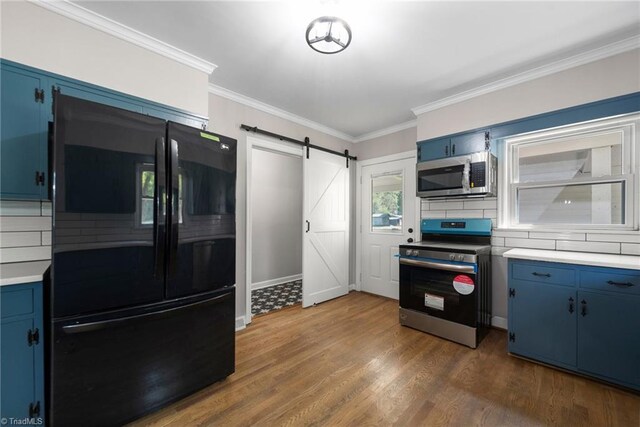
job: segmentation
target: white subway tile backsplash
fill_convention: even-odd
[[[422,218],[428,219],[431,218],[446,218],[446,211],[442,210],[444,211],[424,211],[422,214]]]
[[[464,209],[497,209],[497,203],[495,199],[491,200],[476,200],[464,201],[463,204]]]
[[[463,209],[463,201],[430,201],[429,204],[429,210],[459,210]]]
[[[619,254],[621,250],[620,243],[591,242],[571,241],[566,241],[560,240],[556,242],[556,249],[558,250],[583,252],[602,253],[608,253]]]
[[[556,232],[535,232],[531,231],[533,232],[529,232],[529,238],[536,239],[547,239],[564,240],[568,240],[585,241],[586,237],[585,233]]]
[[[43,201],[41,207],[41,215],[44,216],[52,216],[52,203],[50,202]]]
[[[505,244],[505,238],[501,237],[492,237],[491,240],[491,245],[494,246],[504,246]]]
[[[483,210],[446,210],[446,218],[483,218]]]
[[[556,249],[556,244],[555,240],[532,239],[524,238],[511,238],[507,237],[505,240],[505,246],[508,247],[533,248],[536,249],[545,249],[552,250]]]
[[[20,247],[33,246],[39,246],[41,243],[40,232],[34,231],[32,232],[4,232],[0,233],[0,248]]]
[[[52,226],[52,221],[50,217],[8,216],[0,216],[0,231],[6,232],[11,231],[36,231],[51,230]]]
[[[485,209],[483,212],[483,217],[486,218],[496,219],[497,217],[497,210],[495,209]]]
[[[633,255],[640,255],[640,244],[628,243],[622,243],[621,246],[621,252],[622,254]]]
[[[0,263],[21,262],[30,261],[47,260],[51,258],[51,246],[36,246],[34,247],[6,248],[0,248]]]
[[[526,231],[517,231],[497,230],[493,230],[492,233],[493,236],[500,237],[522,238],[526,239],[527,238],[529,233]]]
[[[4,200],[0,202],[0,216],[40,216],[41,214],[40,201],[10,201]]]
[[[41,244],[44,246],[50,246],[52,242],[52,233],[49,231],[43,231],[42,233],[41,240]]]
[[[628,243],[640,243],[640,233],[636,234],[615,234],[587,233],[587,241],[609,242]]]

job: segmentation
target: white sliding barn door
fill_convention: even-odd
[[[312,149],[311,148],[309,158],[303,157],[304,194],[303,199],[303,308],[347,294],[349,278],[349,170],[346,166],[346,158]]]

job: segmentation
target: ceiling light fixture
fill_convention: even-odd
[[[307,28],[306,33],[306,40],[309,46],[316,51],[325,54],[334,54],[342,51],[348,47],[352,38],[351,30],[348,24],[343,20],[337,17],[323,16],[312,21]]]

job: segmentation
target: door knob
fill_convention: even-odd
[[[409,238],[408,237],[407,242],[410,243],[414,242],[414,239],[413,238]]]
[[[413,228],[409,228],[408,231],[408,233],[413,233]]]

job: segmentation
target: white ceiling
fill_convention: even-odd
[[[75,2],[86,8],[213,63],[219,67],[210,76],[211,83],[356,137],[415,119],[411,109],[491,82],[640,34],[640,2],[549,2],[397,2],[326,1],[273,2],[151,1],[89,1]],[[353,33],[352,43],[345,51],[334,55],[322,55],[307,47],[304,37],[307,25],[315,18],[324,15],[338,15],[350,23]]]

